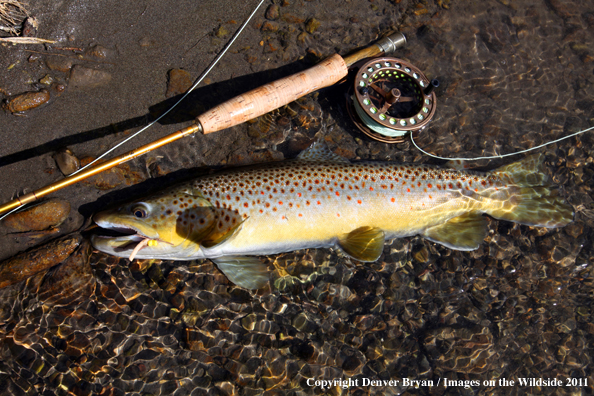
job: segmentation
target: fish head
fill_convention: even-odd
[[[93,219],[97,225],[103,229],[123,235],[113,236],[93,235],[92,240],[93,246],[100,251],[121,257],[148,259],[179,259],[188,258],[200,251],[201,247],[201,241],[211,233],[215,225],[215,211],[211,203],[200,194],[193,191],[189,188],[173,188],[147,198],[126,204],[117,208],[100,212],[94,215]]]

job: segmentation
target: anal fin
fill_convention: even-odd
[[[485,217],[476,213],[469,213],[451,219],[444,223],[426,229],[422,234],[427,239],[441,244],[451,249],[468,251],[477,249],[484,239],[488,231],[487,223]]]
[[[375,227],[365,226],[356,229],[340,237],[338,243],[345,253],[358,260],[369,262],[376,261],[382,253],[385,240],[385,233],[380,229]]]
[[[215,259],[211,259],[230,281],[239,286],[248,289],[258,289],[264,286],[269,281],[269,276],[267,268],[265,264],[255,257],[237,256],[224,256]]]

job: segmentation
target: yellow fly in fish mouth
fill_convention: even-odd
[[[253,256],[274,254],[302,249],[335,246],[359,261],[376,261],[382,253],[385,240],[417,234],[455,250],[474,250],[483,242],[488,230],[484,214],[500,219],[533,226],[553,228],[564,226],[573,220],[573,208],[564,202],[542,169],[542,155],[535,155],[488,172],[479,172],[419,165],[408,165],[385,162],[352,162],[331,152],[322,144],[315,144],[293,160],[227,171],[194,180],[117,209],[96,214],[93,219],[100,227],[131,234],[118,237],[93,237],[93,244],[98,250],[121,257],[153,258],[177,260],[212,259],[231,281],[243,287],[254,289],[262,287],[268,280],[267,268]]]

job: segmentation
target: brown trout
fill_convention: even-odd
[[[418,235],[456,250],[472,250],[478,248],[487,234],[486,214],[495,218],[533,226],[553,228],[565,226],[573,220],[572,207],[564,202],[543,172],[541,155],[532,156],[489,172],[461,171],[424,165],[405,165],[386,162],[352,162],[329,151],[325,145],[315,144],[294,160],[241,169],[229,170],[170,188],[153,196],[93,216],[100,227],[130,234],[118,237],[93,236],[93,244],[98,250],[121,257],[153,258],[173,260],[212,259],[231,281],[243,287],[255,289],[263,286],[268,280],[266,268],[254,255],[269,255],[301,249],[337,246],[348,255],[360,261],[376,261],[381,254],[386,239]]]

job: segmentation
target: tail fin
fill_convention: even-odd
[[[544,155],[536,154],[525,158],[519,161],[499,168],[490,173],[508,184],[509,196],[508,203],[489,211],[488,214],[495,218],[532,226],[552,228],[562,227],[570,223],[573,219],[573,208],[558,196],[558,188],[552,184],[544,169],[543,164]]]

